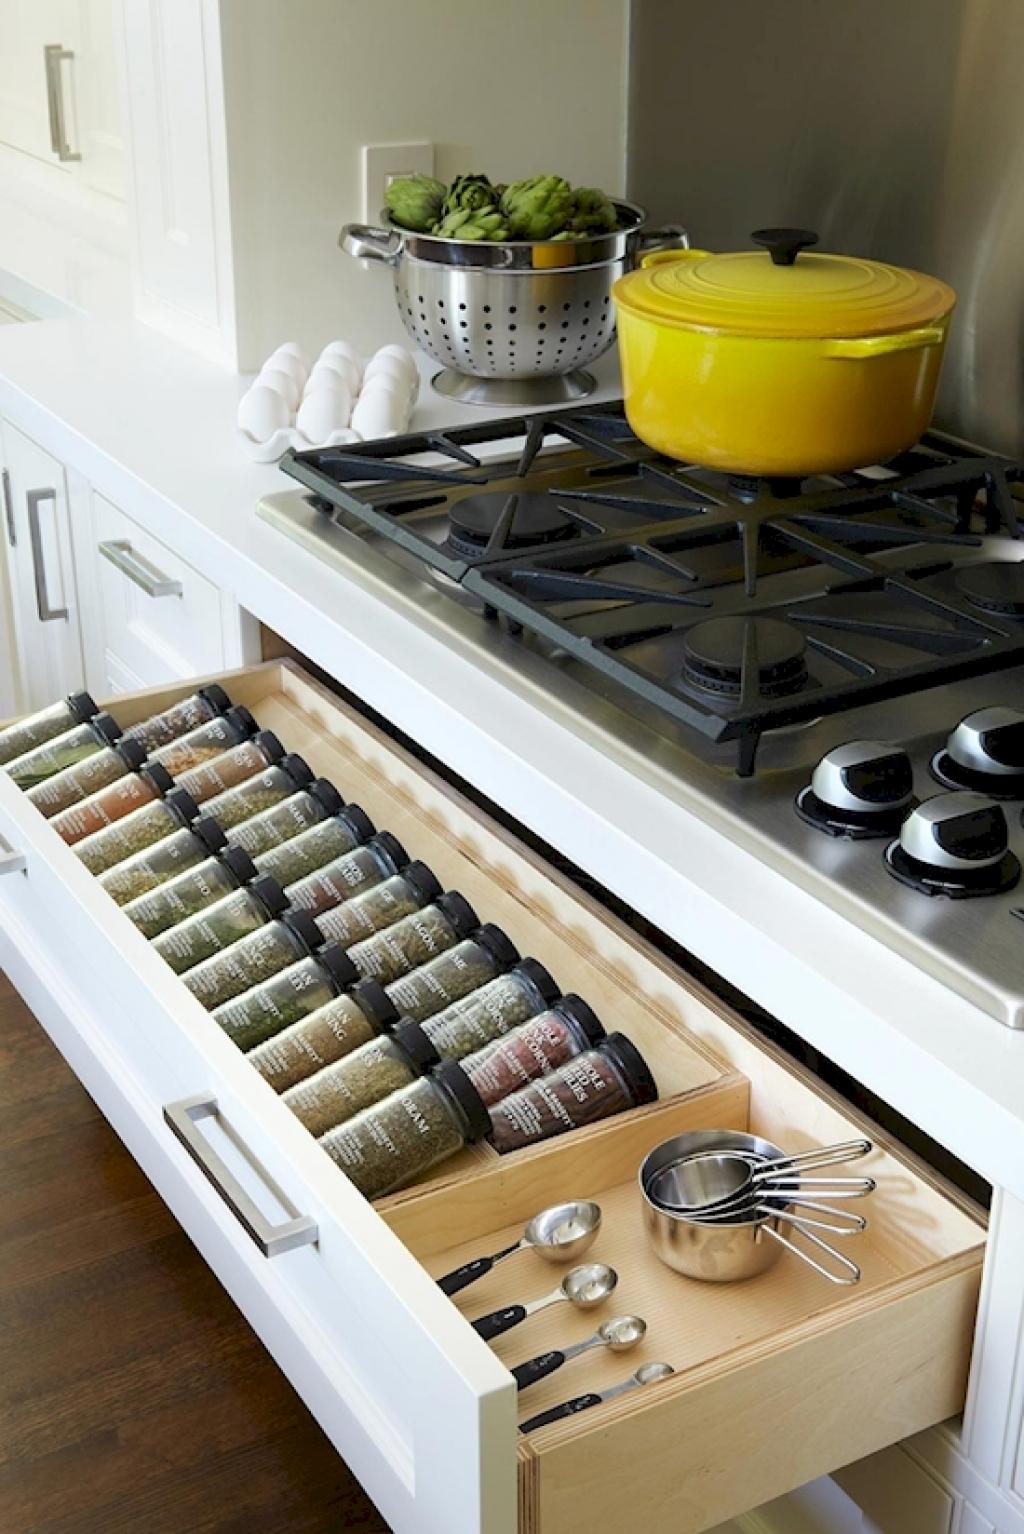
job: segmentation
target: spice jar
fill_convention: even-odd
[[[122,906],[157,888],[177,875],[202,863],[226,846],[225,833],[209,817],[204,817],[118,864],[99,876],[99,882],[106,893]]]
[[[223,715],[218,715],[180,737],[153,751],[149,759],[160,763],[174,778],[219,756],[254,735],[258,729],[256,720],[247,708],[232,705]]]
[[[276,881],[268,877],[257,877],[252,884],[234,889],[204,909],[168,929],[153,940],[153,946],[176,973],[183,974],[204,960],[239,942],[245,937],[265,926],[287,909],[287,901],[283,891]]]
[[[177,782],[199,803],[203,804],[252,779],[285,756],[284,748],[276,735],[269,731],[260,731],[251,739],[246,739],[220,754],[180,774]]]
[[[4,765],[96,716],[99,712],[99,707],[87,692],[78,692],[37,712],[9,724],[0,730],[0,765]]]
[[[320,1138],[319,1144],[367,1198],[377,1198],[404,1186],[464,1147],[483,1138],[489,1130],[489,1114],[459,1066],[443,1062],[433,1075],[419,1078]]]
[[[345,1057],[324,1068],[284,1093],[282,1099],[310,1131],[317,1136],[355,1116],[359,1112],[385,1099],[439,1064],[439,1058],[419,1024],[403,1021],[388,1035],[370,1039]]]
[[[347,902],[401,870],[409,862],[404,848],[390,833],[382,832],[372,836],[364,843],[285,887],[291,906],[305,909],[315,917]]]
[[[19,788],[27,792],[63,770],[75,766],[113,744],[120,738],[122,732],[112,717],[106,713],[99,713],[93,718],[15,758],[6,764],[5,770]]]
[[[656,1100],[658,1093],[652,1074],[639,1052],[622,1033],[609,1035],[599,1046],[570,1060],[551,1075],[538,1079],[494,1106],[490,1111],[492,1125],[490,1140],[501,1155]]]
[[[183,978],[186,985],[208,1010],[213,1010],[322,947],[325,941],[314,921],[304,912],[289,912],[279,919],[260,927],[222,951],[213,955],[191,969]],[[339,951],[350,984],[360,977],[356,967]]]
[[[384,985],[427,964],[473,932],[479,925],[479,919],[469,902],[458,892],[450,891],[439,895],[428,905],[413,911],[394,924],[355,944],[349,950],[349,955],[360,974],[377,979]],[[331,916],[320,917],[320,929],[327,935]]]
[[[249,1051],[246,1057],[264,1079],[281,1092],[310,1076],[331,1062],[344,1057],[398,1021],[398,1016],[382,987],[374,980],[358,981],[347,991],[289,1025]]]
[[[121,739],[114,744],[103,747],[76,764],[65,768],[27,791],[26,796],[46,818],[51,819],[70,807],[85,800],[102,789],[131,773],[137,772],[146,758],[140,743]]]
[[[316,914],[320,928],[327,938],[348,949],[387,928],[392,928],[404,918],[420,910],[442,894],[441,886],[426,865],[419,861],[407,864],[403,871],[382,880],[360,894],[354,895],[329,909],[321,908]],[[376,977],[383,980],[382,974],[375,971]]]
[[[94,833],[75,845],[74,852],[92,873],[99,874],[121,861],[169,836],[198,818],[199,808],[184,789],[174,788],[164,798],[145,805],[119,820]]]
[[[217,794],[206,802],[205,809],[226,830],[284,800],[301,788],[307,787],[314,781],[313,774],[304,760],[296,754],[289,753],[276,763],[248,779]]]
[[[251,859],[240,848],[228,848],[223,846],[217,855],[208,857],[124,905],[124,912],[143,934],[152,940],[210,907],[257,877],[257,871]],[[160,843],[157,852],[168,843]],[[126,869],[128,863],[118,866]]]
[[[487,1106],[491,1107],[532,1081],[551,1074],[566,1062],[595,1047],[605,1036],[604,1028],[590,1007],[578,996],[570,995],[560,999],[548,1010],[536,1016],[462,1060],[462,1067]]]
[[[527,958],[426,1020],[422,1027],[441,1059],[460,1060],[509,1032],[519,1024],[547,1009],[560,996],[560,989],[544,966],[532,958]]]
[[[51,820],[52,827],[70,846],[168,793],[175,785],[163,766],[152,764],[132,773],[124,775],[79,803],[70,806]],[[137,742],[126,742],[128,748],[139,750]]]
[[[227,712],[232,703],[224,689],[216,684],[212,684],[172,705],[163,712],[132,725],[124,732],[128,738],[138,740],[149,754],[188,733],[216,716]]]
[[[385,987],[389,998],[401,1016],[421,1022],[493,979],[495,975],[517,963],[520,956],[504,932],[493,924],[487,923],[454,947]]]
[[[325,1006],[335,997],[341,1002],[351,1002],[358,1012],[358,1003],[340,993],[352,984],[352,967],[343,951],[332,945],[327,945],[294,963],[212,1011],[211,1016],[241,1049],[248,1050],[310,1013]]]
[[[232,844],[240,846],[253,858],[292,839],[311,826],[331,815],[337,814],[344,806],[343,798],[328,780],[319,777],[308,787],[292,794],[282,801],[230,828],[229,839]]]
[[[323,820],[280,846],[272,848],[255,859],[260,870],[276,878],[287,889],[299,879],[359,845],[374,833],[374,824],[358,805],[348,805],[329,819]]]

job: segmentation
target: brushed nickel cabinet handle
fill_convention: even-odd
[[[312,1217],[300,1215],[266,1171],[253,1162],[270,1191],[293,1217],[276,1225],[267,1219],[197,1127],[201,1119],[218,1116],[217,1099],[200,1094],[164,1106],[163,1113],[165,1121],[263,1254],[269,1259],[300,1246],[316,1243],[319,1229]]]
[[[111,540],[98,544],[98,553],[152,598],[182,595],[183,590],[181,582],[166,575],[149,561],[135,551],[128,540]]]
[[[10,473],[5,467],[0,473],[0,487],[2,494],[9,545],[16,548],[17,541],[11,488]]]
[[[26,858],[24,854],[13,849],[4,839],[0,837],[0,876],[22,872],[26,872],[27,868]]]
[[[49,605],[44,558],[39,517],[39,507],[43,502],[52,501],[56,515],[57,492],[54,487],[26,491],[26,503],[36,600],[37,611],[40,622],[67,621],[69,616],[67,608],[54,608]]]
[[[81,154],[72,150],[68,141],[62,70],[62,63],[73,61],[74,53],[58,44],[44,46],[44,56],[51,148],[62,162],[82,160]]]

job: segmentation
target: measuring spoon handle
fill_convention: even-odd
[[[445,1294],[450,1296],[455,1294],[487,1274],[495,1264],[519,1250],[521,1244],[518,1240],[511,1246],[496,1253],[474,1259],[438,1278],[436,1282]]]
[[[566,1362],[566,1353],[558,1350],[553,1350],[536,1356],[517,1366],[511,1370],[520,1391],[550,1375]]]
[[[471,1324],[480,1336],[486,1340],[491,1340],[524,1321],[528,1313],[524,1305],[517,1304],[494,1311],[476,1319]]]
[[[520,1424],[519,1429],[520,1433],[528,1433],[547,1424],[560,1420],[597,1405],[601,1403],[602,1397],[599,1393],[590,1392],[570,1399],[539,1413]]]

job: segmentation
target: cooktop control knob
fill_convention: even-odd
[[[965,716],[951,733],[945,746],[932,758],[931,769],[934,777],[946,786],[976,789],[997,798],[1024,798],[1024,712],[1007,707],[988,707]]]
[[[884,860],[892,876],[927,894],[943,894],[956,898],[992,894],[1012,888],[1020,881],[1021,865],[1008,846],[1008,826],[1003,807],[985,795],[971,792],[948,792],[927,800],[916,808],[903,823],[898,838],[887,847]]]
[[[913,795],[913,774],[909,755],[901,747],[877,741],[853,741],[832,749],[819,762],[813,772],[810,784],[801,791],[796,800],[797,813],[808,823],[830,835],[854,838],[891,837],[917,802]]]

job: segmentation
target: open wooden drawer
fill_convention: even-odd
[[[635,1179],[641,1155],[661,1138],[685,1128],[749,1126],[793,1149],[850,1135],[851,1115],[757,1040],[713,995],[664,961],[291,663],[272,663],[217,679],[285,741],[513,937],[641,1047],[661,1087],[661,1102],[504,1160],[485,1148],[464,1153],[423,1186],[369,1206],[11,783],[0,773],[0,961],[394,1528],[402,1534],[510,1534],[518,1519],[523,1531],[625,1530],[640,1514],[651,1529],[690,1534],[955,1413],[963,1401],[984,1233],[976,1219],[898,1152],[876,1151],[870,1232],[847,1247],[865,1271],[858,1288],[834,1289],[789,1258],[745,1285],[692,1284],[656,1264],[644,1244]],[[523,1413],[626,1376],[644,1358],[667,1358],[676,1377],[522,1439],[508,1362],[591,1333],[594,1319],[557,1306],[488,1347],[463,1317],[549,1291],[558,1273],[525,1253],[451,1303],[430,1277],[469,1255],[506,1245],[534,1210],[562,1196],[597,1197],[606,1220],[593,1254],[621,1271],[613,1311],[636,1310],[649,1321],[648,1340],[628,1359],[589,1354],[525,1395]],[[189,684],[114,699],[111,710],[126,725],[193,689]],[[164,1108],[192,1102],[189,1131],[210,1164],[205,1175],[167,1125]]]

